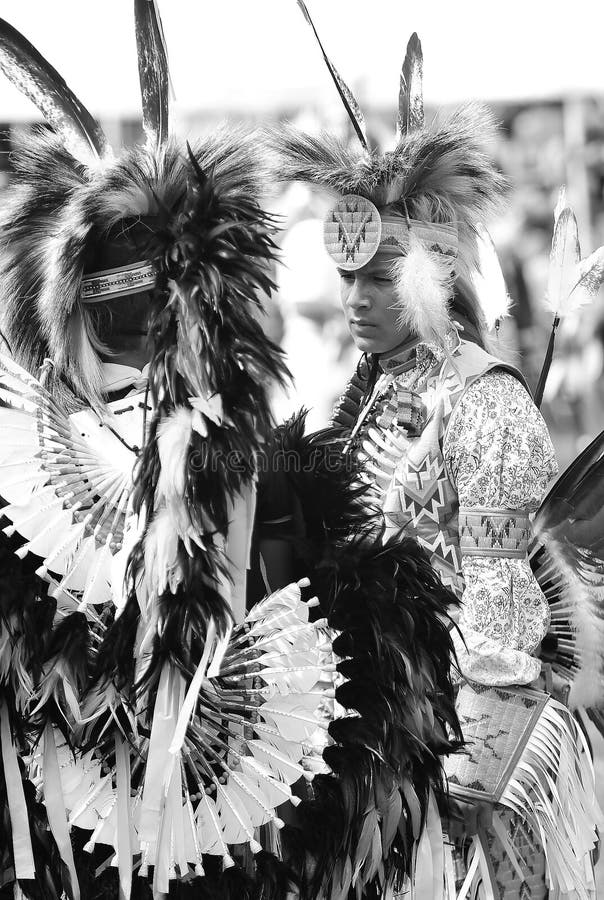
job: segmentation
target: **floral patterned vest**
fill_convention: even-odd
[[[473,343],[456,338],[447,353],[436,345],[419,343],[411,352],[404,350],[380,362],[384,374],[378,382],[370,403],[363,409],[352,433],[359,452],[374,482],[385,516],[388,536],[403,530],[419,541],[430,554],[432,563],[447,586],[460,596],[463,589],[458,529],[458,500],[456,487],[446,466],[443,449],[452,412],[465,391],[478,379],[492,369],[501,368],[510,372],[525,384],[523,377],[518,371]]]

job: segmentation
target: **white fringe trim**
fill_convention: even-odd
[[[529,826],[540,843],[546,862],[546,884],[557,900],[595,900],[595,885],[591,854],[598,840],[597,829],[602,826],[603,817],[596,798],[594,772],[588,746],[579,725],[566,707],[550,698],[526,746],[502,796],[500,805],[519,815]],[[450,877],[443,887],[445,900],[464,900],[468,897],[478,897],[482,900],[494,900],[499,896],[484,832],[473,838],[467,861],[469,871],[458,894],[450,892]],[[517,857],[495,808],[492,828],[517,873],[522,878],[523,860]]]

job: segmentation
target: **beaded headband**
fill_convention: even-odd
[[[82,280],[80,299],[86,303],[94,303],[104,299],[111,299],[138,293],[151,289],[156,285],[156,269],[152,263],[143,261],[127,265],[96,272],[86,275]]]
[[[390,214],[381,215],[376,206],[368,199],[359,195],[344,195],[329,212],[324,221],[324,240],[327,251],[339,268],[348,271],[356,270],[367,264],[383,246],[394,246],[404,250],[408,247],[411,230],[426,246],[434,247],[444,254],[456,257],[458,247],[457,226],[453,223],[428,223]]]

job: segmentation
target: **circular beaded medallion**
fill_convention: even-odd
[[[339,268],[348,271],[359,269],[371,260],[377,251],[380,243],[382,231],[382,222],[380,214],[376,206],[366,198],[353,194],[342,197],[326,216],[324,223],[324,240],[327,251]]]

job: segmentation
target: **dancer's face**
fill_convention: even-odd
[[[350,273],[339,269],[341,289],[341,300],[348,326],[355,344],[359,350],[369,353],[378,354],[385,353],[395,348],[408,338],[411,333],[404,327],[400,327],[397,322],[400,311],[396,305],[391,269],[397,256],[380,252],[364,266]]]
[[[94,304],[95,330],[98,337],[111,353],[100,355],[106,361],[119,363],[141,369],[150,359],[148,336],[149,318],[151,307],[150,295],[146,292],[135,294]]]

